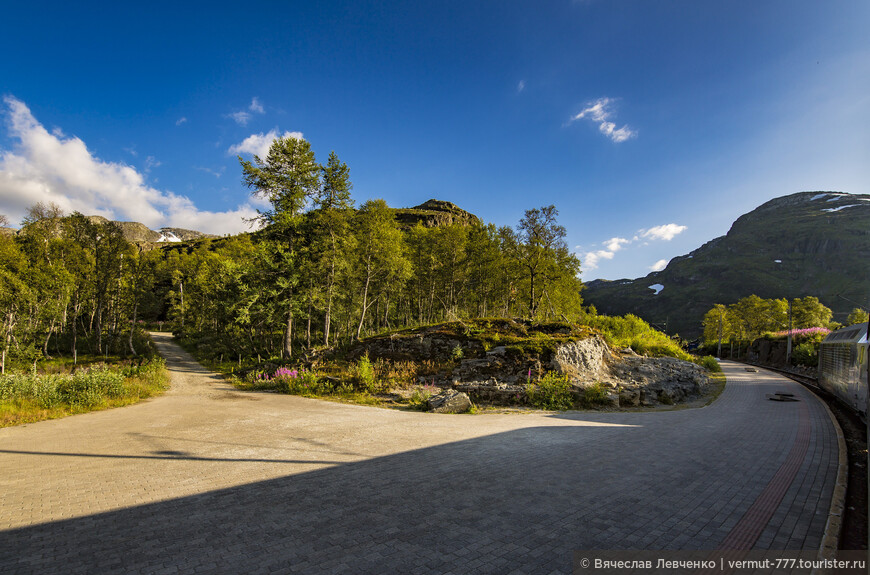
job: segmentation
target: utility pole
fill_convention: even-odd
[[[788,302],[788,331],[787,350],[786,365],[791,366],[792,343],[792,302],[790,299]]]

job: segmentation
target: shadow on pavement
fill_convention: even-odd
[[[595,445],[612,445],[619,435],[635,431],[626,427],[568,427],[530,428],[437,446],[192,496],[3,532],[0,536],[0,569],[9,573],[156,572],[175,565],[180,572],[204,571],[234,573],[283,571],[369,573],[449,572],[505,573],[517,568],[526,573],[571,572],[572,549],[592,548],[604,539],[603,532],[619,522],[626,534],[640,527],[626,512],[626,489],[638,489],[638,479],[627,472],[632,466],[596,452]],[[624,509],[609,519],[608,507],[621,500]],[[590,456],[600,458],[603,464],[593,469],[586,464]],[[653,471],[640,482],[656,479]],[[174,454],[144,457],[175,458]]]

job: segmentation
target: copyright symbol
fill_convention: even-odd
[[[582,568],[588,568],[590,563],[588,559],[587,558],[583,558],[582,560],[581,558],[580,564]]]

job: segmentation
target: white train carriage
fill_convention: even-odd
[[[821,343],[819,349],[819,363],[818,382],[820,387],[832,393],[866,417],[868,385],[868,341],[867,324],[863,323],[846,327],[830,333]]]

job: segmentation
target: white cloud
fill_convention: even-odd
[[[599,131],[616,143],[623,142],[636,136],[636,132],[631,129],[626,125],[617,129],[615,123],[609,121],[614,114],[612,110],[613,100],[605,97],[588,104],[585,109],[570,118],[569,123],[583,119],[587,119],[599,125]]]
[[[276,127],[265,134],[261,133],[251,135],[246,138],[240,143],[232,146],[228,149],[228,153],[237,155],[244,153],[255,155],[262,159],[265,159],[272,144],[279,137],[285,139],[287,138],[304,139],[302,132],[294,132],[286,131],[280,136]]]
[[[244,111],[238,111],[233,113],[228,114],[227,117],[232,119],[241,126],[246,126],[251,117],[251,113]]]
[[[619,251],[623,246],[631,243],[631,241],[625,238],[615,237],[603,243],[607,250],[613,252]]]
[[[686,226],[671,223],[669,224],[661,225],[646,229],[639,230],[639,236],[654,240],[661,240],[670,241],[677,235],[688,229]]]
[[[185,117],[181,117],[176,121],[175,125],[178,126],[187,122],[189,120]]]
[[[614,237],[602,243],[605,249],[587,252],[581,257],[581,261],[585,270],[592,270],[597,269],[600,260],[605,259],[612,260],[616,252],[621,250],[623,246],[631,243],[631,241],[625,238]]]
[[[6,114],[8,133],[17,143],[13,150],[0,150],[0,212],[8,214],[11,220],[20,219],[28,207],[38,202],[55,202],[67,213],[78,211],[87,215],[101,215],[110,219],[138,221],[152,228],[167,226],[188,228],[216,234],[235,233],[248,229],[248,224],[241,219],[256,217],[256,210],[247,202],[228,212],[201,211],[186,197],[159,190],[147,185],[143,176],[132,167],[124,164],[103,161],[93,156],[81,139],[48,132],[34,117],[23,102],[8,96],[3,99],[7,109]],[[159,165],[151,157],[151,166]]]
[[[602,249],[588,251],[581,258],[585,271],[597,269],[600,260],[612,260],[616,253],[633,244],[640,241],[644,238],[651,240],[662,240],[669,241],[688,227],[671,223],[641,230],[631,239],[619,237],[614,237],[601,243]],[[669,260],[660,260],[650,267],[651,271],[660,271],[665,268]],[[649,245],[645,241],[642,246]],[[576,249],[581,249],[578,245]]]
[[[667,266],[670,260],[662,259],[656,262],[650,267],[650,271],[656,272],[664,270]]]
[[[523,92],[525,88],[526,84],[525,80],[520,80],[517,86],[517,92]]]
[[[265,113],[264,107],[257,97],[254,97],[246,110],[240,110],[226,115],[226,117],[230,118],[241,126],[246,126],[253,116],[252,113],[261,114]]]

